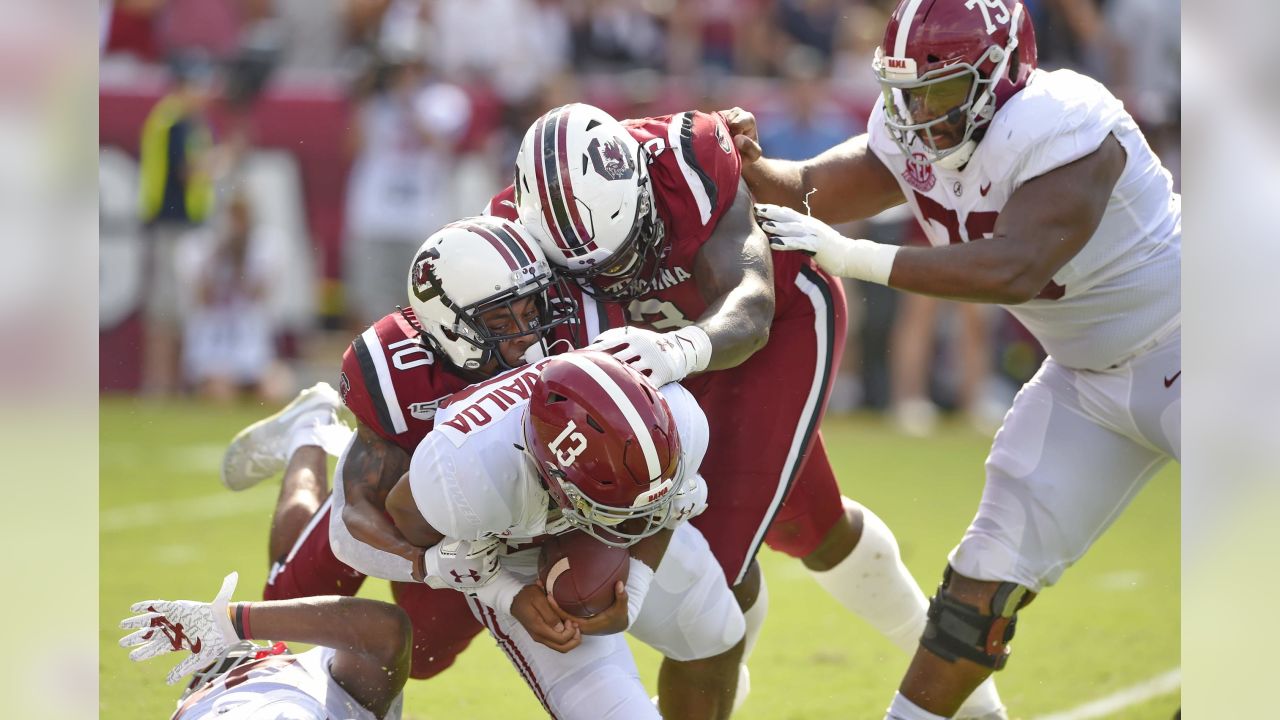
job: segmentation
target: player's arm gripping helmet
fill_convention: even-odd
[[[669,507],[681,488],[681,449],[677,426],[665,399],[639,373],[607,353],[582,351],[558,355],[547,362],[531,395],[524,421],[525,443],[550,494],[570,523],[609,545],[625,548],[661,530]]]
[[[576,305],[568,291],[556,278],[537,242],[517,223],[487,216],[464,219],[442,227],[422,244],[411,266],[408,279],[409,306],[426,345],[457,367],[474,372],[495,357],[503,368],[509,366],[498,351],[499,343],[534,334],[544,354],[549,354],[546,337],[551,328],[576,319]],[[505,308],[515,316],[514,303],[532,296],[538,307],[538,319],[526,330],[505,334],[492,333],[479,316],[489,310]]]
[[[658,272],[662,257],[663,227],[656,210],[646,151],[617,120],[595,106],[576,103],[553,109],[537,120],[526,132],[518,154],[515,181],[515,198],[520,220],[539,241],[551,262],[583,286],[584,291],[607,300],[623,302],[641,295]]]
[[[883,90],[886,127],[890,135],[909,158],[914,152],[922,153],[927,161],[948,169],[958,169],[968,161],[978,143],[974,133],[986,126],[1003,103],[1023,88],[1036,66],[1037,56],[1033,26],[1021,0],[900,0],[889,20],[882,45],[874,52],[873,67]],[[961,103],[933,117],[913,117],[909,95],[927,93],[931,87],[968,77],[968,95]],[[961,141],[943,150],[936,147],[935,133],[940,127],[964,121]]]

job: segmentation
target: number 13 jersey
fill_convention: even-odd
[[[870,148],[893,174],[932,246],[975,241],[991,236],[999,213],[1022,183],[1091,154],[1113,133],[1128,156],[1097,230],[1084,247],[1054,275],[1050,284],[1034,299],[1020,305],[1004,306],[1034,334],[1054,360],[1070,368],[1099,370],[1115,365],[1180,323],[1180,196],[1172,191],[1172,180],[1119,100],[1095,80],[1068,70],[1049,72],[1035,70],[1024,89],[1008,100],[996,113],[968,163],[956,172],[925,163],[923,153],[904,154],[885,129],[883,99],[876,104],[868,124]]]

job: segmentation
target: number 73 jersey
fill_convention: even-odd
[[[1049,354],[1066,367],[1104,370],[1130,355],[1180,322],[1180,197],[1172,191],[1172,180],[1119,100],[1097,82],[1073,71],[1034,71],[1025,88],[1007,101],[996,113],[968,163],[957,172],[926,163],[922,152],[904,154],[885,129],[883,99],[875,107],[868,123],[870,148],[893,174],[932,246],[978,241],[991,236],[1000,212],[1022,183],[1091,154],[1112,134],[1121,144],[1128,158],[1097,230],[1084,247],[1058,271],[1034,300],[1006,308],[1035,335]]]

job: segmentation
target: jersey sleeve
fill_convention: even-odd
[[[483,210],[482,215],[499,217],[511,221],[518,220],[515,199],[514,185],[510,185],[490,199]]]
[[[1099,83],[1085,76],[1069,71],[1057,71],[1041,75],[1038,82],[1021,91],[1029,94],[1020,105],[1018,115],[1007,119],[1006,124],[1011,142],[1006,146],[1017,156],[1008,162],[1013,189],[1034,178],[1087,156],[1097,150],[1106,138],[1126,116],[1122,103]]]
[[[357,337],[344,353],[340,378],[340,393],[345,404],[359,421],[385,440],[393,443],[397,442],[395,426],[386,407],[386,401],[376,380],[376,371],[373,367],[368,348],[362,337]],[[374,383],[370,386],[366,377],[366,372],[374,377]]]
[[[732,205],[736,196],[741,176],[741,159],[731,140],[727,124],[719,113],[706,114],[696,110],[672,116],[669,124],[667,141],[686,184],[687,193],[692,199],[697,218],[703,227],[713,228]]]
[[[456,444],[442,432],[437,431],[426,436],[412,454],[409,470],[410,489],[415,503],[426,522],[439,532],[451,538],[474,541],[500,532],[512,526],[516,520],[504,492],[505,488],[488,472],[491,458],[479,457],[465,445]]]

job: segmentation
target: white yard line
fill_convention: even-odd
[[[244,494],[223,492],[217,494],[179,500],[161,501],[104,509],[99,514],[99,533],[108,533],[160,525],[209,520],[244,514],[259,513],[270,514],[270,500],[259,494]]]
[[[1128,707],[1177,691],[1181,685],[1181,673],[1179,668],[1167,672],[1109,695],[1071,709],[1038,717],[1034,720],[1088,720],[1107,717]]]

